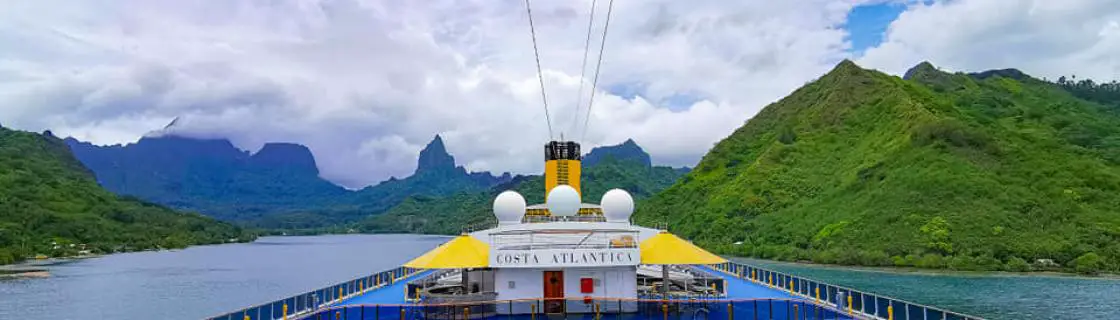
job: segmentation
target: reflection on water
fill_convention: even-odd
[[[799,275],[837,285],[880,294],[991,319],[1120,319],[1120,279],[1089,278],[1066,276],[1023,275],[1004,273],[903,272],[816,266],[741,259],[736,261],[752,264],[782,272]]]
[[[253,243],[195,247],[173,251],[128,253],[46,266],[51,271],[51,278],[0,281],[0,319],[198,319],[320,288],[335,283],[395,267],[447,240],[447,237],[410,235],[346,235],[341,236],[287,237],[264,237]]]
[[[346,235],[303,237],[264,237],[254,243],[196,247],[175,251],[128,253],[46,266],[52,275],[49,279],[0,280],[0,319],[198,319],[286,297],[395,267],[449,239],[445,237],[414,235]],[[746,262],[843,286],[995,319],[1120,319],[1120,280],[1065,277],[881,272],[747,260]]]

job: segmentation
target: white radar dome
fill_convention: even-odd
[[[501,223],[516,223],[520,222],[522,217],[526,211],[526,200],[516,191],[508,190],[499,194],[495,199],[493,203],[493,211],[497,219]]]
[[[627,222],[634,209],[634,202],[632,197],[627,191],[620,189],[611,189],[602,196],[600,205],[607,222]]]
[[[552,215],[559,216],[569,216],[576,215],[581,206],[581,201],[579,193],[573,188],[567,185],[558,185],[551,190],[548,194],[546,204],[549,211]]]

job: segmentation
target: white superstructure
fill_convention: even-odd
[[[603,205],[595,206],[581,203],[578,194],[570,187],[562,185],[549,192],[548,203],[543,205],[551,211],[561,211],[566,214],[545,219],[528,219],[512,213],[525,211],[524,198],[512,191],[503,192],[495,199],[494,210],[500,224],[494,228],[469,234],[490,246],[489,263],[493,278],[493,289],[498,300],[543,299],[547,302],[537,312],[586,312],[588,307],[579,303],[548,303],[548,301],[610,298],[615,299],[637,299],[637,269],[641,261],[638,243],[643,239],[656,234],[656,230],[630,225],[629,216],[633,210],[633,203],[629,194],[622,190],[612,190],[605,195]],[[578,207],[601,207],[606,218],[572,221]],[[602,310],[630,309],[634,303],[604,305]],[[513,313],[530,313],[529,305],[514,305]],[[508,308],[499,307],[498,313],[508,313]]]

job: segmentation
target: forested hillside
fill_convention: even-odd
[[[460,193],[447,197],[413,196],[381,215],[373,216],[357,224],[356,230],[366,232],[398,232],[452,234],[460,232],[464,227],[493,222],[492,201],[501,191],[514,190],[522,194],[529,204],[543,203],[545,193],[543,175],[520,176],[509,182],[495,187],[488,191]],[[605,192],[614,188],[626,189],[639,201],[659,192],[677,180],[687,170],[651,165],[649,155],[632,141],[628,140],[620,145],[595,148],[584,159],[595,159],[582,169],[581,186],[584,203],[597,203]]]
[[[34,255],[61,256],[73,255],[87,251],[92,254],[161,248],[177,248],[189,245],[251,240],[253,236],[240,228],[193,213],[182,213],[129,197],[121,197],[101,188],[94,179],[93,174],[74,158],[64,142],[49,133],[39,134],[12,130],[0,127],[0,264],[14,262]]]
[[[863,265],[888,265],[975,270],[1034,270],[1051,268],[1049,260],[1067,270],[1085,272],[1120,271],[1120,142],[1120,109],[1080,98],[1090,96],[1010,70],[970,74],[941,72],[926,62],[907,72],[905,79],[862,68],[846,60],[829,73],[768,107],[718,144],[678,183],[640,205],[634,219],[647,224],[667,222],[672,230],[720,252],[775,259]]]

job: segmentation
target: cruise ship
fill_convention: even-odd
[[[544,145],[545,175],[545,203],[528,205],[523,196],[511,190],[500,193],[493,201],[494,224],[484,229],[465,232],[397,268],[210,318],[223,320],[304,319],[356,320],[473,319],[753,319],[979,319],[971,316],[735,262],[709,252],[669,232],[668,228],[651,228],[632,224],[630,217],[635,208],[633,199],[625,190],[613,189],[602,195],[600,204],[581,202],[580,176],[581,162],[580,144],[570,141],[552,141]]]

